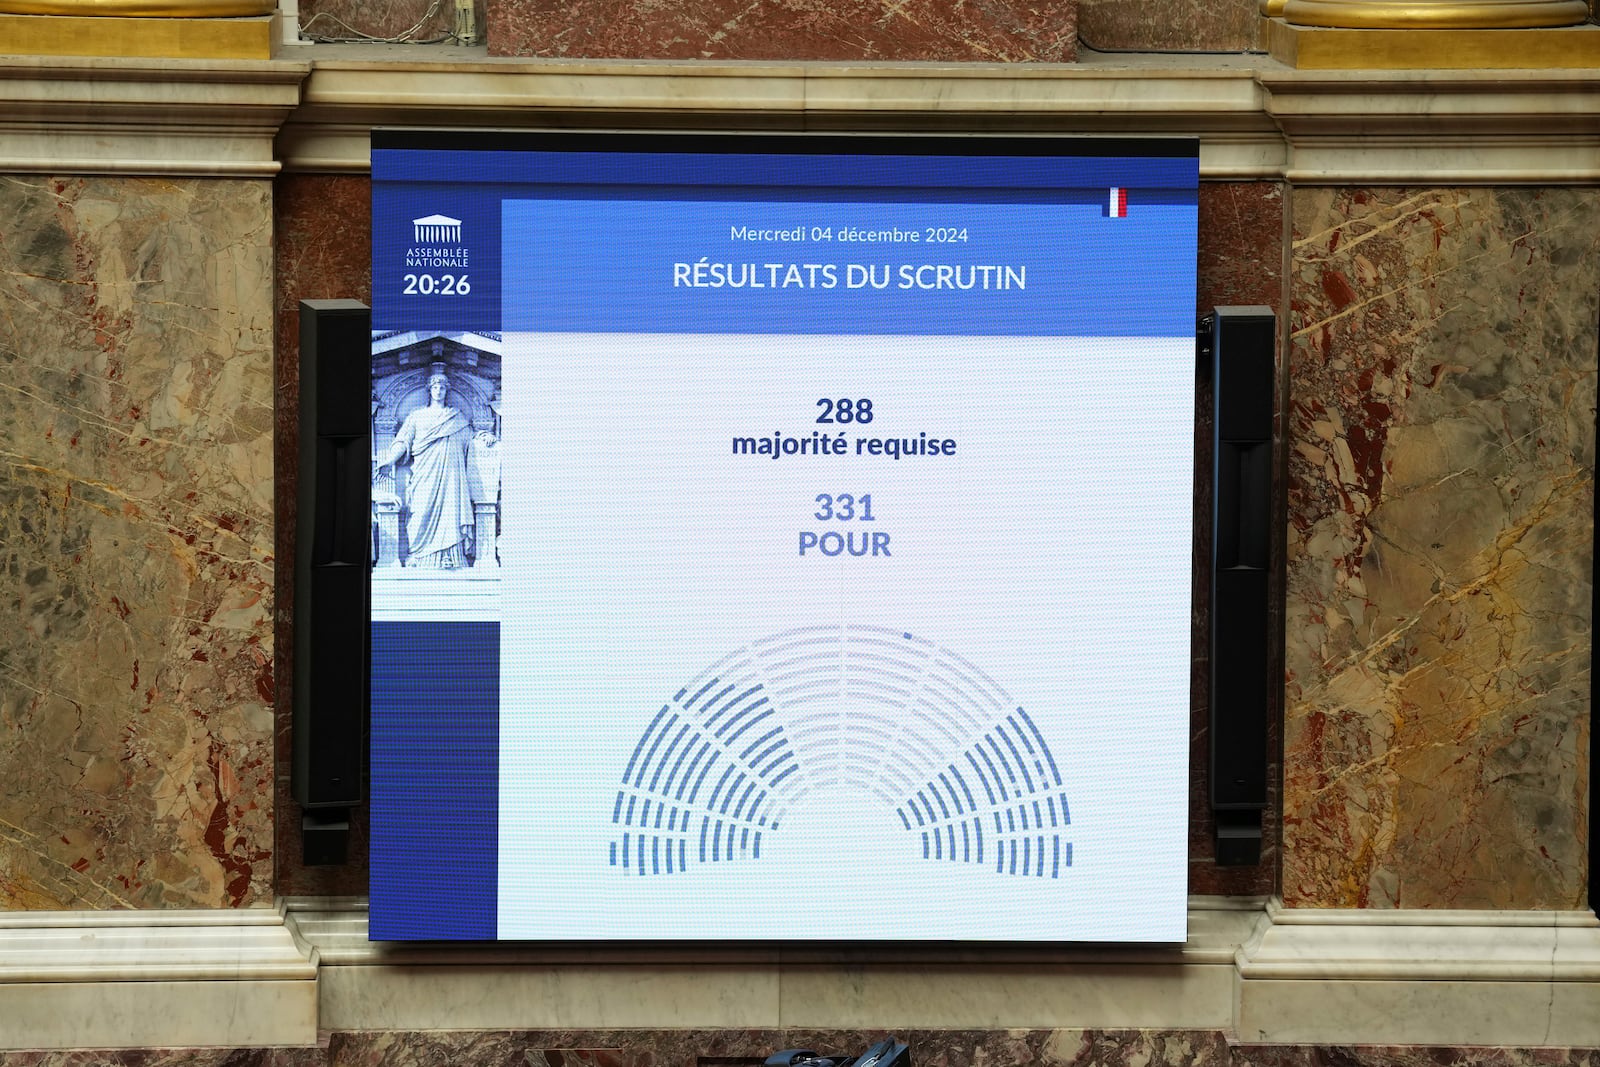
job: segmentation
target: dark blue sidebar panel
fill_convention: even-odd
[[[438,939],[495,939],[497,927],[499,624],[480,622],[376,622],[372,623],[371,878],[375,891],[371,894],[370,937],[375,940]]]

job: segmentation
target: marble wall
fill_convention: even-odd
[[[1158,3],[1134,3],[1129,0],[1080,0],[1078,16],[1079,45],[1086,53],[1099,50],[1136,51],[1172,50],[1178,52],[1205,51],[1239,52],[1258,48],[1258,0],[1162,0]]]
[[[366,179],[301,175],[279,179],[275,227],[269,185],[250,181],[0,179],[0,355],[12,368],[4,392],[3,574],[24,621],[0,654],[7,680],[0,694],[0,904],[12,908],[211,906],[262,904],[270,895],[272,809],[278,803],[279,892],[361,892],[362,862],[328,871],[298,865],[297,815],[273,773],[270,704],[279,706],[278,757],[285,755],[288,666],[272,648],[288,649],[287,569],[272,564],[292,554],[295,302],[304,297],[366,294]],[[1283,894],[1292,906],[1580,907],[1585,895],[1590,564],[1600,194],[1593,190],[1306,190],[1294,193],[1290,368]],[[1282,191],[1272,183],[1206,183],[1202,198],[1201,304],[1280,302]],[[1210,864],[1204,800],[1204,699],[1197,699],[1192,889],[1198,892],[1270,892],[1272,866],[1229,872]],[[273,495],[270,341],[278,328],[276,504]],[[266,296],[274,231],[278,255],[276,305]],[[1204,693],[1203,643],[1197,643],[1196,695]]]
[[[286,563],[277,569],[275,630],[278,659],[276,697],[278,777],[275,799],[279,816],[276,822],[277,892],[282,895],[364,895],[367,891],[366,812],[364,806],[353,810],[349,865],[308,867],[301,862],[301,810],[291,795],[293,640],[293,590],[299,453],[298,410],[299,300],[349,297],[370,304],[370,180],[365,176],[284,175],[277,178],[275,202],[276,272],[275,454],[279,475],[275,486],[276,556]]]
[[[1288,469],[1289,517],[1282,892],[1288,905],[1305,907],[1573,908],[1585,906],[1597,313],[1600,296],[1600,189],[1305,189],[1294,193]]]
[[[167,1049],[79,1052],[0,1052],[0,1067],[363,1067],[431,1067],[448,1064],[513,1064],[531,1067],[756,1067],[774,1050],[797,1047],[837,1054],[857,1054],[885,1035],[874,1033],[779,1031],[634,1031],[610,1032],[335,1032],[321,1047],[265,1049]],[[895,1035],[910,1046],[914,1062],[925,1067],[1013,1067],[1472,1067],[1598,1067],[1600,1049],[1391,1046],[1295,1046],[1234,1044],[1216,1031],[1024,1030],[1020,1031],[914,1031]]]
[[[1214,826],[1209,799],[1209,641],[1212,395],[1209,379],[1198,382],[1195,451],[1195,519],[1191,695],[1189,892],[1208,894],[1266,895],[1275,892],[1278,863],[1279,707],[1269,709],[1267,811],[1263,815],[1263,846],[1260,864],[1249,867],[1219,867],[1214,861]],[[1216,306],[1260,304],[1280,310],[1284,298],[1283,243],[1287,205],[1282,184],[1269,182],[1203,182],[1199,202],[1198,313],[1207,314]],[[1272,562],[1281,563],[1281,545],[1274,542]],[[1274,647],[1270,660],[1276,670],[1282,654]],[[1272,593],[1281,596],[1281,585],[1273,577]]]
[[[272,891],[273,546],[271,185],[263,181],[2,176],[0,182],[0,513],[0,586],[14,613],[0,636],[0,910],[242,906],[269,903]]]
[[[370,38],[390,39],[404,35],[409,43],[456,44],[447,36],[456,30],[454,4],[425,0],[298,0],[299,22],[303,34],[318,39],[364,40]],[[474,20],[480,44],[486,32],[486,0],[474,0]]]
[[[280,473],[276,494],[278,559],[293,559],[297,440],[298,300],[339,296],[369,300],[370,186],[365,176],[283,175],[277,181],[277,456]],[[1285,206],[1282,185],[1270,182],[1207,182],[1202,185],[1200,201],[1201,252],[1198,270],[1200,308],[1226,304],[1262,304],[1278,307],[1282,299],[1282,242]],[[1204,625],[1209,543],[1202,538],[1196,545],[1194,654],[1190,794],[1190,892],[1199,893],[1269,894],[1276,884],[1276,766],[1267,816],[1267,846],[1260,865],[1246,868],[1219,868],[1214,861],[1208,793],[1208,637]],[[278,784],[278,892],[287,895],[365,894],[367,877],[364,810],[353,812],[351,863],[341,867],[305,867],[300,861],[299,810],[289,794],[287,772],[290,749],[290,683],[292,676],[292,572],[280,567],[277,586],[278,707],[278,752],[283,773]],[[1202,393],[1197,420],[1197,472],[1209,470],[1209,393]],[[1209,480],[1197,473],[1196,499],[1197,530],[1209,524]],[[1269,749],[1278,748],[1274,732]]]
[[[1071,62],[1079,49],[1244,51],[1258,47],[1258,0],[1163,0],[1158,4],[1133,4],[1123,0],[1054,0],[1046,5],[1006,2],[981,5],[940,3],[936,0],[873,0],[867,5],[809,0],[664,4],[645,0],[621,3],[588,0],[566,5],[547,0],[475,0],[477,25],[493,55],[650,58],[992,61]],[[416,40],[436,40],[453,26],[450,6],[435,8],[430,0],[300,0],[301,23],[321,37],[348,36],[351,30],[375,36],[393,36],[418,25]]]
[[[1077,0],[989,0],[980,4],[953,4],[943,0],[707,0],[666,4],[647,0],[494,0],[488,13],[491,55],[608,58],[753,60],[838,60],[972,62],[1069,62],[1075,58]]]

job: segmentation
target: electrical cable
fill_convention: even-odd
[[[397,35],[385,37],[368,34],[350,25],[331,13],[323,11],[315,13],[300,26],[301,37],[316,43],[370,43],[431,45],[458,39],[454,33],[446,33],[438,37],[421,41],[412,39],[421,28],[437,15],[442,5],[442,0],[434,0],[426,12],[413,26]],[[309,28],[319,20],[326,18],[352,35],[344,37],[322,36],[309,32]]]

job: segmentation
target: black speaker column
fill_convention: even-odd
[[[1213,531],[1210,596],[1210,795],[1216,831],[1215,855],[1218,865],[1238,866],[1259,864],[1268,784],[1267,721],[1271,690],[1268,573],[1272,526],[1273,427],[1275,318],[1268,307],[1217,307],[1210,317],[1210,367],[1213,386]]]
[[[298,510],[294,592],[293,795],[303,809],[301,834],[306,865],[345,863],[351,810],[363,801],[368,700],[368,650],[370,510],[370,310],[352,299],[300,302],[300,373]]]

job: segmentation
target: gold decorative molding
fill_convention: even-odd
[[[244,17],[270,15],[276,8],[276,0],[0,0],[0,13],[59,16],[92,17],[194,18]]]
[[[270,59],[276,21],[276,0],[0,0],[0,38],[8,54],[175,59]]]
[[[1293,25],[1285,18],[1264,22],[1261,37],[1265,50],[1280,63],[1302,70],[1568,70],[1600,67],[1600,26],[1512,29],[1434,28],[1395,29],[1333,28]],[[1329,0],[1288,0],[1289,9],[1300,3],[1312,4]]]
[[[122,57],[140,59],[254,60],[271,58],[277,20],[276,14],[236,18],[197,18],[34,15],[0,13],[0,40],[9,54],[24,56]]]
[[[1282,17],[1290,24],[1321,27],[1387,29],[1443,28],[1458,29],[1513,29],[1565,27],[1585,23],[1589,14],[1587,0],[1286,0],[1281,7]],[[1447,55],[1434,54],[1435,65]]]

